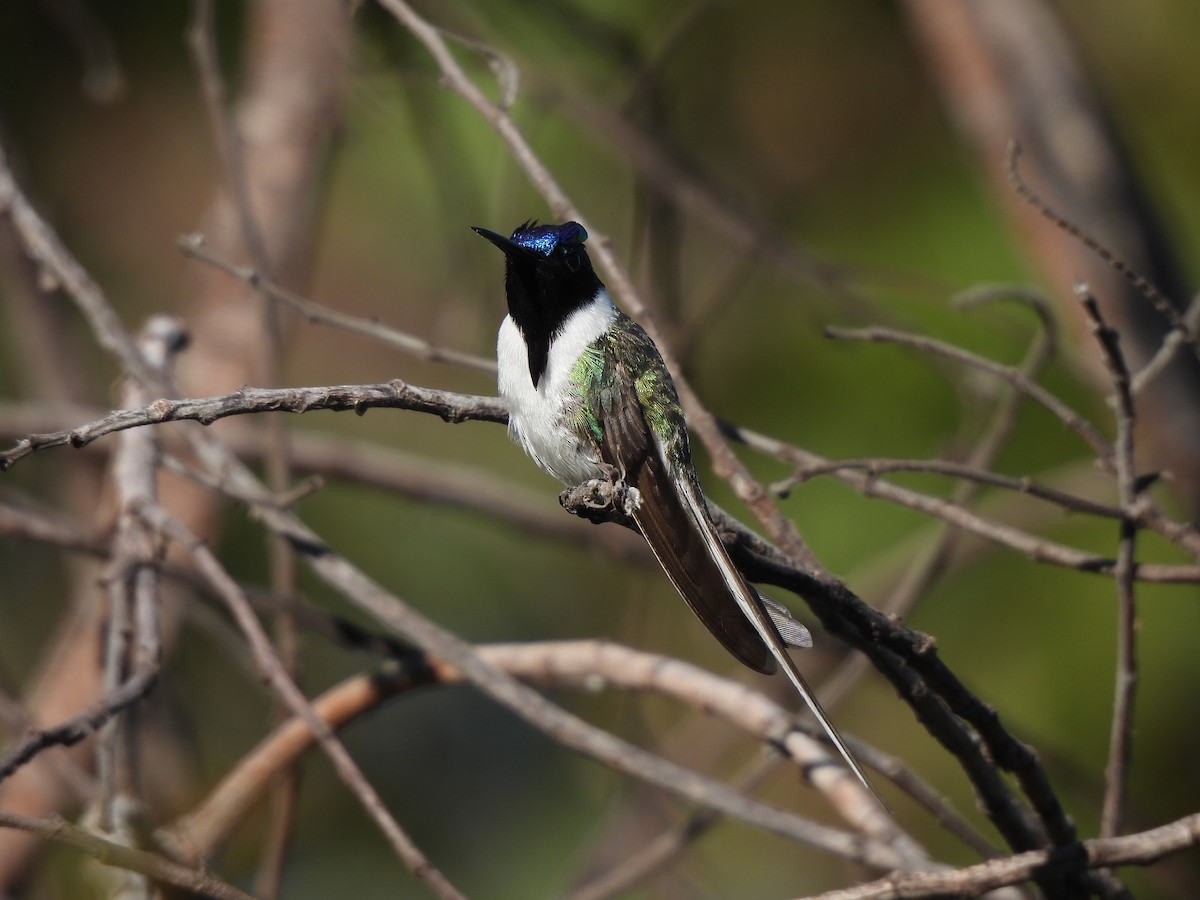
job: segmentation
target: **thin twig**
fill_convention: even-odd
[[[939,459],[926,460],[877,458],[852,458],[828,461],[803,467],[790,477],[769,485],[770,490],[786,497],[796,486],[816,477],[852,469],[864,472],[867,479],[874,480],[883,474],[906,472],[943,475],[983,485],[993,486],[1040,499],[1072,512],[1112,519],[1121,519],[1125,514],[1120,508],[1081,497],[1038,483],[1027,477],[1012,477],[978,468],[970,463],[960,463]],[[957,495],[949,502],[961,507],[964,499]]]
[[[87,532],[71,519],[56,512],[21,507],[0,502],[0,536],[15,540],[40,543],[57,548],[99,557],[107,557],[109,553],[109,541],[99,535]]]
[[[229,103],[217,52],[213,0],[193,0],[193,16],[187,31],[187,39],[202,88],[205,106],[216,140],[243,245],[256,270],[269,276],[273,268],[260,222],[255,212],[241,134]],[[275,802],[257,892],[268,898],[276,897],[284,856],[290,840],[300,772],[292,771],[280,778],[275,794]],[[284,420],[272,416],[264,421],[266,477],[270,489],[280,495],[288,489],[291,478],[290,443]],[[261,341],[257,351],[263,381],[269,384],[279,383],[282,334],[278,304],[268,295],[261,295]],[[296,561],[288,545],[273,536],[267,536],[271,588],[280,593],[294,594],[296,585]],[[299,638],[294,624],[285,612],[275,618],[276,639],[282,664],[293,679],[298,680]],[[271,6],[257,6],[258,15],[269,16]],[[286,714],[286,706],[278,706],[277,715]]]
[[[810,467],[823,469],[867,496],[887,500],[943,520],[961,529],[1017,551],[1035,561],[1111,577],[1116,566],[1113,559],[1084,552],[1026,532],[1013,526],[987,519],[947,499],[918,492],[869,475],[842,469],[836,463],[796,446],[748,429],[726,423],[725,427],[730,436],[752,448],[788,463],[803,471]],[[1200,579],[1200,566],[1182,564],[1140,563],[1135,569],[1139,581],[1171,583],[1193,583]],[[1164,516],[1144,510],[1138,510],[1147,526],[1153,521],[1155,530],[1189,549],[1197,546],[1197,538],[1191,526],[1173,523]]]
[[[157,680],[161,658],[158,548],[154,537],[134,513],[137,508],[157,501],[158,432],[151,429],[133,429],[120,434],[112,461],[112,475],[118,507],[117,527],[107,581],[110,606],[104,674],[105,693],[115,693],[128,677],[144,680],[151,687]],[[115,716],[101,731],[97,745],[97,768],[100,780],[99,823],[104,830],[112,832],[115,822],[113,810],[117,795],[133,789],[133,741],[127,725]],[[173,358],[187,343],[182,321],[160,315],[149,320],[139,336],[138,347],[150,369],[166,374]],[[126,408],[142,406],[150,398],[144,386],[133,381],[125,385],[122,399]]]
[[[154,684],[153,672],[128,678],[116,691],[105,696],[99,703],[55,726],[28,733],[0,758],[0,782],[50,746],[71,746],[95,733],[103,724],[122,711],[143,698]]]
[[[20,829],[52,841],[76,848],[102,864],[140,873],[161,884],[174,886],[203,897],[209,897],[215,900],[255,900],[247,894],[206,872],[194,870],[155,854],[139,850],[108,840],[77,827],[57,816],[46,819],[34,819],[0,810],[0,827]]]
[[[1019,143],[1015,139],[1009,141],[1006,154],[1006,169],[1010,183],[1016,193],[1042,215],[1066,233],[1077,239],[1129,282],[1154,308],[1168,323],[1173,331],[1179,333],[1180,339],[1186,341],[1200,361],[1200,340],[1169,298],[1164,295],[1131,265],[1106,246],[1055,211],[1024,182],[1019,173],[1017,164],[1022,151]]]
[[[951,871],[895,874],[866,884],[813,896],[808,900],[902,900],[906,898],[975,897],[996,889],[1046,875],[1076,873],[1087,870],[1129,865],[1151,865],[1164,857],[1200,845],[1200,814],[1193,814],[1154,829],[1121,837],[1090,839],[1071,846],[1028,852]]]
[[[1136,396],[1143,392],[1160,374],[1168,369],[1177,355],[1179,350],[1188,339],[1185,332],[1173,329],[1164,338],[1161,345],[1154,355],[1133,377],[1131,383],[1131,392]],[[1182,316],[1191,333],[1195,333],[1200,320],[1200,294],[1196,294]]]
[[[54,231],[37,212],[17,184],[2,148],[0,146],[0,215],[7,214],[11,219],[24,248],[40,268],[41,276],[47,284],[62,286],[70,295],[86,319],[98,343],[117,358],[126,372],[147,384],[155,383],[154,374],[148,370],[132,338],[121,322],[99,286],[64,246]]]
[[[428,859],[390,814],[382,800],[350,756],[342,743],[313,708],[281,663],[266,632],[255,615],[245,594],[208,548],[181,523],[156,506],[140,509],[140,516],[160,533],[179,544],[190,553],[214,590],[224,601],[249,642],[260,671],[294,714],[300,717],[313,732],[340,777],[387,839],[395,852],[415,876],[423,881],[440,897],[451,900],[464,897]]]
[[[493,375],[496,370],[495,360],[437,345],[425,339],[392,327],[377,320],[353,316],[311,301],[277,284],[253,268],[236,265],[213,254],[205,247],[203,235],[192,234],[179,237],[175,244],[185,255],[205,263],[238,279],[265,295],[290,307],[311,323],[322,324],[371,339],[401,350],[423,361],[451,364]]]
[[[246,388],[223,396],[195,399],[160,399],[140,409],[114,411],[102,419],[74,429],[25,438],[7,451],[0,452],[0,472],[7,470],[16,462],[35,451],[68,445],[80,448],[101,437],[129,428],[174,421],[197,421],[206,425],[228,416],[273,411],[301,413],[321,409],[363,412],[371,408],[400,408],[432,413],[449,422],[480,421],[507,422],[507,410],[499,398],[467,395],[409,385],[397,380],[384,384],[272,389]]]
[[[1126,514],[1120,522],[1118,552],[1114,574],[1118,595],[1116,684],[1100,828],[1101,837],[1113,837],[1120,832],[1126,805],[1129,772],[1132,756],[1134,708],[1138,678],[1137,645],[1137,615],[1134,554],[1137,530],[1133,512],[1137,499],[1134,434],[1135,412],[1130,376],[1116,331],[1105,323],[1095,299],[1084,284],[1078,284],[1075,290],[1082,303],[1113,383],[1116,426],[1115,456],[1119,501]]]
[[[998,363],[963,349],[925,336],[877,326],[859,329],[829,327],[825,329],[826,336],[837,339],[899,344],[958,362],[988,373],[1006,382],[1045,408],[1084,439],[1102,463],[1110,464],[1113,451],[1111,446],[1094,426],[1082,416],[1044,388],[1032,381],[1019,369]]]

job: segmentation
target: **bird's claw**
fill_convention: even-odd
[[[627,483],[614,472],[609,477],[590,480],[560,493],[560,503],[568,512],[597,523],[614,521],[623,524],[629,524],[629,520],[640,507],[642,502],[640,491]]]

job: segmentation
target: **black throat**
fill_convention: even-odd
[[[509,257],[507,261],[505,285],[509,313],[526,342],[531,380],[536,389],[546,371],[550,346],[572,313],[592,302],[603,284],[588,264],[577,272],[549,261]]]

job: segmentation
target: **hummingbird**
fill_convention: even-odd
[[[782,669],[854,775],[875,797],[879,796],[784,648],[812,646],[811,633],[782,605],[760,594],[739,572],[726,551],[712,522],[691,457],[687,426],[675,386],[656,345],[640,325],[616,307],[594,269],[584,245],[588,234],[578,222],[542,225],[529,220],[507,237],[479,226],[472,229],[504,252],[507,310],[497,340],[498,390],[509,409],[509,434],[541,469],[569,487],[602,480],[625,484],[625,511],[638,527],[667,576],[693,612],[727,650],[749,668],[766,675]]]

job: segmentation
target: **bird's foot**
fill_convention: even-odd
[[[613,471],[607,478],[592,479],[562,492],[559,497],[561,505],[569,512],[595,523],[614,522],[632,527],[631,517],[641,505],[641,495],[637,488],[628,484]]]

